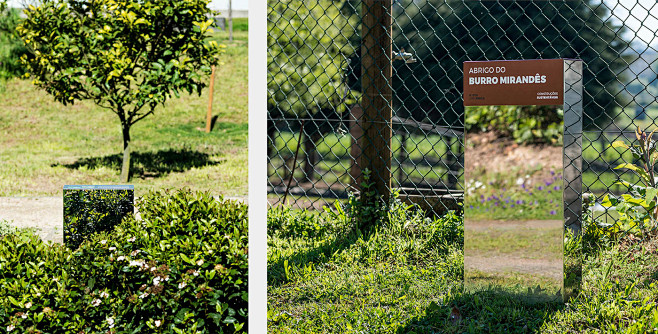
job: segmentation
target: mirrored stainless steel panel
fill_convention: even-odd
[[[572,295],[579,288],[581,277],[580,245],[575,237],[580,234],[581,195],[582,61],[565,59],[565,91],[564,106],[532,107],[558,125],[550,138],[550,144],[532,145],[520,145],[510,136],[505,137],[485,130],[486,126],[475,128],[465,133],[464,245],[465,291],[487,290],[510,295],[530,303],[543,302],[560,302]],[[495,112],[501,108],[518,108],[515,106],[486,107],[466,107],[465,118],[477,118],[484,108],[489,108],[488,112]]]

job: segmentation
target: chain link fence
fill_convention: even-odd
[[[629,169],[615,169],[620,163],[637,161],[628,149],[610,146],[614,141],[635,142],[635,128],[655,128],[658,115],[658,4],[654,1],[482,1],[420,0],[306,1],[268,1],[268,191],[270,206],[283,202],[297,207],[320,208],[361,189],[366,168],[367,181],[382,185],[385,192],[398,191],[402,200],[415,203],[438,214],[457,207],[463,197],[463,132],[470,126],[464,115],[462,96],[462,62],[472,60],[496,60],[574,58],[583,60],[583,192],[591,192],[598,196],[625,193],[629,188],[616,182],[621,179],[634,183],[640,179]],[[522,142],[524,137],[521,118],[515,128]],[[530,132],[530,142],[542,136]]]

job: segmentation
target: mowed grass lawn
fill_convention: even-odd
[[[228,42],[228,32],[218,31],[211,37],[228,46],[221,58],[222,64],[216,70],[213,113],[217,118],[213,131],[209,134],[204,133],[209,90],[205,89],[201,96],[182,94],[180,99],[170,99],[164,107],[158,107],[154,114],[135,124],[131,130],[133,152],[132,157],[133,166],[130,184],[134,184],[138,197],[149,190],[167,188],[189,188],[193,190],[207,190],[217,195],[234,196],[247,196],[247,134],[248,130],[247,83],[248,60],[247,55],[247,31],[234,31],[234,42]],[[0,83],[0,196],[55,196],[61,194],[63,184],[117,184],[119,180],[122,146],[120,123],[115,114],[88,101],[66,106],[54,101],[51,96],[31,84],[30,80],[12,79]]]
[[[398,206],[388,211],[388,220],[365,233],[355,229],[349,216],[343,213],[323,214],[276,208],[271,209],[268,216],[268,332],[275,333],[611,333],[658,333],[658,234],[646,235],[642,238],[629,235],[614,242],[591,242],[583,246],[583,282],[579,294],[565,304],[526,304],[513,295],[463,291],[463,222],[460,216],[449,215],[439,219],[425,219]]]

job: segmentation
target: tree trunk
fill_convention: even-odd
[[[129,181],[130,173],[130,133],[130,125],[124,125],[122,129],[123,139],[123,159],[120,180],[125,183]]]

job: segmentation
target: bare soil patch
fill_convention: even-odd
[[[35,228],[36,232],[44,241],[63,242],[63,201],[62,197],[0,197],[0,219],[8,220],[14,226],[21,228]]]
[[[561,171],[563,162],[562,147],[542,144],[538,145],[518,145],[513,139],[505,137],[497,137],[495,133],[491,132],[471,134],[467,135],[466,151],[469,159],[465,159],[465,172],[470,175],[482,168],[486,168],[487,172],[500,173],[507,173],[512,169],[516,169],[528,171],[536,169],[541,167],[541,169],[532,176],[533,181],[541,181],[551,177],[550,171]]]

